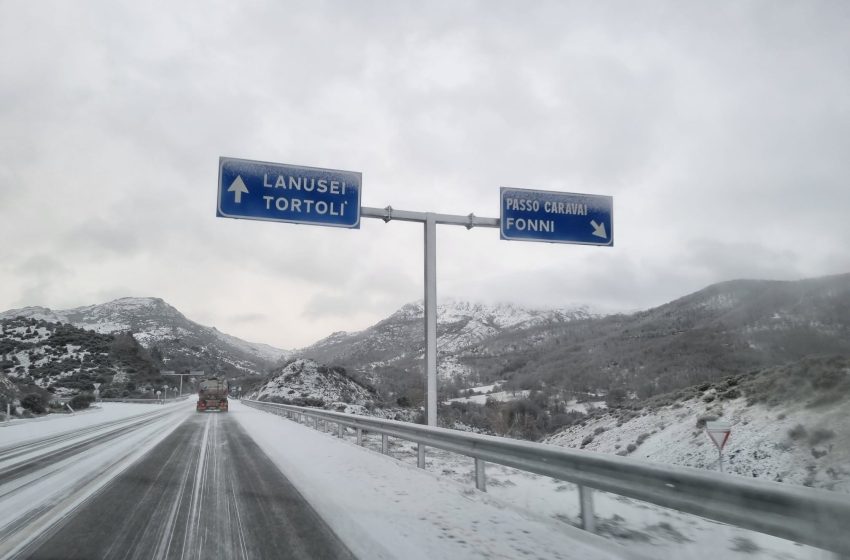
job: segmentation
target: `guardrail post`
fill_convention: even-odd
[[[425,469],[425,445],[421,443],[417,443],[417,464],[418,468]]]
[[[486,462],[478,458],[474,459],[475,476],[476,488],[482,492],[486,492],[486,483],[485,468]]]
[[[388,450],[388,435],[386,434],[382,434],[382,443],[381,450],[382,454],[387,454]]]
[[[592,489],[582,485],[578,485],[582,524],[582,528],[590,532],[595,532],[595,523],[593,503]]]
[[[338,423],[338,436],[339,438],[343,438],[344,436],[344,427],[342,423]]]
[[[356,439],[358,447],[363,445],[363,431],[361,428],[357,428],[356,431],[357,434]]]

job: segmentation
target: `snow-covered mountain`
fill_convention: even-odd
[[[490,306],[451,301],[438,306],[438,372],[448,393],[501,380],[509,390],[545,388],[548,395],[560,392],[602,394],[614,388],[646,397],[762,367],[776,366],[818,354],[850,355],[850,274],[794,281],[735,280],[716,284],[663,305],[627,315],[596,315],[583,308],[568,310],[530,310],[510,305]],[[409,402],[421,402],[424,337],[421,302],[404,306],[384,320],[360,332],[334,334],[295,354],[349,369],[394,399],[406,396]]]
[[[521,333],[504,333],[481,342],[481,357],[473,366],[480,372],[492,372],[490,379],[507,379],[513,388],[558,387],[577,392],[595,392],[617,387],[637,393],[641,398],[763,367],[780,365],[814,355],[850,355],[850,274],[794,281],[737,280],[716,284],[658,307],[628,315],[619,315],[550,326],[534,327]]]
[[[162,363],[162,369],[202,369],[209,373],[222,374],[231,376],[263,373],[274,363],[289,356],[289,352],[268,345],[247,342],[233,336],[222,333],[213,327],[206,327],[188,319],[176,309],[159,298],[121,298],[107,303],[64,310],[53,310],[43,307],[29,307],[0,312],[0,319],[21,317],[47,321],[53,323],[66,323],[102,334],[129,332]]]
[[[463,377],[469,373],[462,360],[463,355],[480,353],[479,343],[502,333],[563,324],[596,316],[586,308],[536,310],[508,304],[488,305],[458,301],[448,301],[437,306],[437,343],[441,375],[447,378]],[[296,351],[297,355],[315,358],[325,363],[340,363],[368,372],[381,367],[407,365],[422,358],[424,351],[423,320],[425,307],[421,301],[405,305],[387,318],[362,331],[353,333],[337,332],[309,347]]]

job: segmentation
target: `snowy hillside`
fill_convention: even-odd
[[[30,307],[2,312],[0,318],[25,317],[57,323],[68,323],[80,328],[103,334],[111,334],[129,331],[145,347],[163,356],[163,369],[203,369],[209,373],[230,375],[261,374],[276,362],[289,356],[289,352],[266,345],[247,342],[219,331],[213,327],[206,327],[188,319],[176,309],[159,298],[121,298],[107,303],[57,311],[42,307]]]
[[[724,450],[724,470],[744,476],[825,488],[850,493],[850,360],[841,358],[821,359],[814,358],[793,365],[728,379],[721,383],[703,385],[663,401],[670,404],[644,407],[640,410],[601,411],[583,423],[574,425],[545,440],[549,443],[666,463],[713,470],[718,468],[718,451],[704,431],[705,421],[720,420],[732,424],[731,436]]]
[[[72,325],[49,322],[31,317],[20,317],[0,319],[0,370],[6,380],[30,391],[39,388],[60,396],[93,391],[96,383],[102,385],[103,393],[114,390],[116,396],[125,396],[144,387],[152,388],[151,383],[157,379],[159,388],[163,384],[153,360],[134,338],[125,333],[103,334],[78,328]],[[9,383],[2,383],[8,389]]]
[[[373,391],[348,377],[343,368],[322,366],[311,360],[299,359],[293,361],[275,372],[273,378],[257,390],[250,394],[248,398],[259,400],[311,406],[323,406],[337,404],[365,405],[372,402],[375,396]]]
[[[499,378],[507,379],[513,388],[549,387],[578,392],[594,392],[620,388],[636,393],[642,398],[760,368],[780,365],[814,355],[850,355],[850,274],[788,282],[780,281],[741,280],[719,283],[655,308],[636,313],[534,327],[520,333],[506,332],[480,342],[480,354],[465,362],[478,372],[490,372],[486,381]]]

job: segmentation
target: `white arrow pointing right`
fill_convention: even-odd
[[[242,194],[248,194],[249,192],[244,182],[241,178],[241,175],[236,178],[226,192],[234,192],[235,203],[240,204],[241,200]]]
[[[592,235],[603,238],[607,238],[604,222],[600,224],[596,224],[595,220],[591,220],[590,224],[594,230],[592,233]]]

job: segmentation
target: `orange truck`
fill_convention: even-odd
[[[212,377],[202,381],[200,385],[196,410],[202,412],[213,410],[225,412],[228,411],[228,384],[226,379],[222,378]]]

